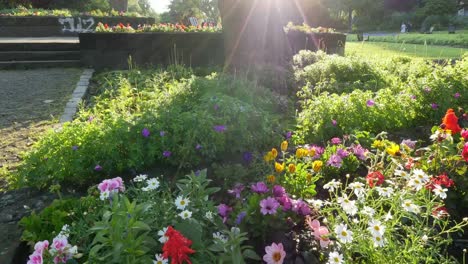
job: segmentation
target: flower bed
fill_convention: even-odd
[[[221,33],[201,32],[194,33],[190,32],[181,32],[161,33],[158,32],[154,33],[83,33],[79,35],[80,40],[81,58],[82,63],[86,66],[90,66],[97,70],[102,69],[125,69],[129,67],[129,56],[131,56],[131,63],[141,66],[162,65],[179,64],[196,67],[203,66],[222,66],[224,63],[224,55],[223,36]],[[133,31],[125,26],[123,27],[118,27],[122,32]]]
[[[156,20],[153,18],[120,16],[110,17],[99,17],[87,15],[81,16],[64,17],[50,16],[0,16],[0,35],[3,37],[38,37],[61,36],[76,36],[81,32],[94,32],[96,26],[98,22],[106,23],[112,26],[122,23],[129,24],[135,27],[141,24],[153,24]]]

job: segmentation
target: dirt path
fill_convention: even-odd
[[[11,171],[14,170],[20,161],[20,154],[28,149],[39,137],[42,134],[55,124],[62,113],[65,105],[71,94],[82,72],[82,69],[36,69],[28,70],[0,71],[0,190],[7,188],[6,179]]]

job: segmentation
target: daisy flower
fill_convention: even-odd
[[[332,192],[340,186],[341,186],[341,182],[337,181],[334,178],[333,180],[329,182],[323,186],[324,189],[328,189],[330,193],[331,192]]]
[[[374,243],[374,247],[383,247],[384,245],[384,239],[382,235],[377,235],[372,237]]]
[[[159,230],[157,234],[158,234],[159,237],[160,235],[159,242],[163,244],[167,242],[169,238],[166,234],[168,228],[166,227],[161,230]]]
[[[187,219],[191,217],[192,216],[192,212],[187,210],[182,211],[179,215],[182,219]]]
[[[185,198],[181,196],[178,196],[175,201],[175,206],[176,204],[177,209],[182,210],[184,210],[189,203],[191,201],[187,198]]]
[[[343,259],[343,255],[338,253],[339,252],[334,251],[329,254],[329,256],[327,264],[340,264],[344,263]]]
[[[445,199],[447,196],[446,191],[447,193],[447,188],[442,188],[440,185],[436,184],[435,183],[433,191],[435,195],[440,197],[441,199]]]
[[[342,243],[344,244],[352,242],[353,238],[353,236],[352,238],[353,233],[351,230],[347,230],[347,225],[345,224],[340,224],[335,227],[334,231],[337,235],[338,240]]]
[[[420,210],[419,206],[415,205],[411,200],[404,200],[402,204],[403,209],[408,212],[411,212],[416,214],[420,212]]]
[[[368,222],[369,227],[367,229],[374,237],[379,236],[383,236],[384,233],[386,228],[380,221],[376,220],[372,220]]]
[[[357,197],[361,197],[365,192],[365,188],[364,190],[365,185],[362,183],[358,182],[354,182],[348,185],[352,188],[354,192]]]
[[[158,180],[159,179],[153,178],[146,181],[147,185],[147,186],[141,189],[144,191],[146,191],[155,190],[159,188],[160,184]]]
[[[147,175],[145,174],[141,174],[137,176],[132,180],[135,182],[142,182],[146,180],[147,179]]]
[[[350,215],[354,215],[357,213],[358,209],[356,205],[355,204],[356,201],[350,200],[349,199],[345,194],[343,197],[339,197],[337,200],[340,204],[342,208],[346,213]]]
[[[154,263],[152,264],[168,264],[168,259],[164,258],[162,254],[156,254],[155,256],[156,260],[152,262]]]

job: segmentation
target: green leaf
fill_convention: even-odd
[[[254,251],[251,249],[247,249],[245,250],[244,250],[242,254],[243,254],[244,257],[249,259],[256,260],[261,260],[260,256],[258,256],[258,254]]]

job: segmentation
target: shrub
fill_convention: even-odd
[[[18,179],[21,185],[44,187],[55,182],[77,186],[98,181],[102,176],[132,170],[139,170],[154,165],[178,166],[179,169],[194,167],[201,162],[208,163],[230,156],[242,155],[245,151],[254,151],[270,144],[275,137],[273,132],[279,116],[275,114],[275,104],[271,92],[248,81],[221,74],[177,80],[171,78],[168,72],[147,72],[132,71],[120,73],[110,73],[99,78],[98,86],[105,85],[106,89],[97,97],[92,107],[80,110],[78,117],[74,122],[65,124],[60,131],[51,132],[37,143],[33,151],[28,154],[19,169]]]

